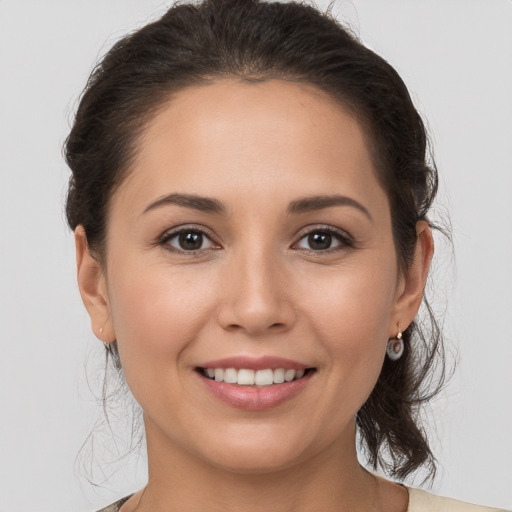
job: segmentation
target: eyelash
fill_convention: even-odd
[[[212,249],[216,250],[220,248],[212,239],[211,235],[203,229],[195,227],[183,227],[164,233],[160,238],[158,244],[162,246],[167,250],[172,252],[190,255],[197,255],[202,254],[206,251]],[[329,227],[320,226],[308,229],[292,247],[315,254],[325,254],[337,252],[349,248],[353,248],[355,245],[351,236],[344,232]],[[187,250],[170,245],[170,241],[184,234],[196,234],[202,237],[201,244],[202,246],[206,238],[213,245],[217,245],[217,247],[212,247]],[[327,235],[338,241],[338,245],[325,249],[317,250],[297,247],[300,242],[315,234]]]
[[[328,254],[352,248],[355,246],[354,241],[348,233],[329,227],[319,226],[317,227],[310,227],[307,231],[303,233],[298,242],[293,245],[296,246],[303,240],[313,235],[318,234],[327,235],[338,241],[338,245],[323,250],[303,249],[306,251],[316,254]]]
[[[190,255],[195,255],[205,253],[203,252],[211,248],[187,250],[169,245],[171,240],[184,234],[199,234],[202,238],[202,246],[205,239],[209,240],[211,244],[216,245],[209,233],[202,229],[197,227],[183,227],[167,232],[160,237],[159,244],[163,246],[167,250],[172,252]]]

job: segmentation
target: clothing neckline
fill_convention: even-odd
[[[113,503],[105,508],[96,512],[119,512],[119,511],[123,504],[127,502],[135,493],[133,493]],[[405,512],[410,512],[410,505],[411,489],[403,484],[396,483],[407,490],[408,494],[408,506]]]

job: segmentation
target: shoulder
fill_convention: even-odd
[[[96,512],[118,512],[120,508],[131,496],[132,495],[130,495]]]
[[[503,509],[490,508],[466,503],[456,500],[435,495],[423,490],[412,488],[408,488],[409,494],[409,503],[408,512],[508,512]]]

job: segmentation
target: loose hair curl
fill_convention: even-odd
[[[416,222],[425,219],[437,192],[438,182],[436,167],[429,154],[425,127],[400,76],[386,61],[367,48],[347,29],[330,16],[311,6],[294,2],[282,3],[253,0],[205,0],[198,4],[175,4],[160,18],[117,42],[92,72],[81,99],[73,126],[65,144],[65,156],[71,171],[66,209],[70,229],[83,225],[91,252],[104,264],[105,235],[110,202],[117,187],[129,173],[145,126],[172,97],[173,93],[190,85],[206,83],[228,77],[248,82],[258,82],[276,79],[312,84],[336,99],[356,117],[365,130],[377,177],[387,194],[391,210],[393,235],[399,267],[405,271],[410,264],[416,243]],[[430,325],[411,324],[404,333],[405,353],[398,362],[385,361],[375,389],[357,414],[358,433],[372,468],[380,466],[391,476],[402,479],[423,465],[435,474],[435,460],[418,417],[419,405],[428,400],[439,390],[444,372],[442,334],[428,303],[423,301]],[[111,353],[115,367],[122,371],[115,342]],[[440,362],[441,371],[436,382],[432,376],[436,362]]]

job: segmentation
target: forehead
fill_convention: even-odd
[[[139,141],[137,154],[131,174],[118,192],[130,195],[131,204],[142,203],[169,192],[192,192],[204,195],[227,195],[246,189],[254,194],[258,191],[281,191],[281,196],[324,193],[328,190],[362,196],[382,191],[377,182],[364,131],[360,123],[344,106],[316,87],[306,84],[275,80],[253,83],[232,79],[226,79],[204,85],[188,87],[177,92],[149,123]]]

